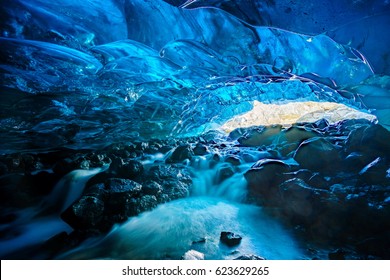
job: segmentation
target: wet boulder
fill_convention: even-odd
[[[149,173],[145,174],[146,177],[159,183],[162,181],[169,179],[173,179],[182,180],[186,181],[191,179],[186,169],[181,166],[173,165],[159,164],[153,166],[149,169]]]
[[[327,174],[332,174],[336,173],[341,170],[342,166],[342,158],[340,154],[339,148],[327,140],[323,138],[311,138],[311,139],[304,141],[298,148],[294,154],[294,158],[300,165],[303,168]]]
[[[68,157],[66,158],[60,159],[53,167],[53,172],[62,176],[76,169],[76,164],[73,159],[72,159]]]
[[[345,148],[346,152],[349,154],[354,152],[358,152],[364,155],[362,159],[363,163],[367,164],[372,161],[377,157],[390,157],[390,132],[382,126],[378,124],[370,124],[359,127],[355,129],[350,132],[346,141]]]
[[[328,256],[329,260],[345,260],[346,258],[346,252],[342,249],[338,249],[334,251],[328,253]]]
[[[233,165],[234,166],[239,166],[241,164],[241,160],[240,157],[239,157],[235,155],[230,155],[226,157],[225,162],[227,162]]]
[[[388,249],[390,246],[390,229],[388,228],[380,233],[374,234],[369,237],[364,239],[360,241],[356,244],[357,251],[362,254],[368,258],[372,256],[379,259],[388,260],[390,259],[390,253]]]
[[[163,182],[161,182],[161,185],[163,189],[163,193],[161,197],[164,199],[164,202],[170,201],[176,199],[183,198],[189,196],[190,192],[190,189],[191,185],[184,181],[171,180],[167,180]]]
[[[125,204],[129,201],[130,198],[134,197],[138,197],[142,189],[142,185],[136,182],[129,179],[111,178],[104,183],[108,198],[107,201],[107,205],[111,210],[115,209],[119,209],[123,208]]]
[[[218,185],[227,179],[233,176],[235,172],[234,168],[232,166],[228,165],[223,165],[218,169],[217,174],[214,180],[214,184]]]
[[[244,175],[244,176],[248,183],[249,198],[257,201],[260,205],[269,206],[273,205],[278,204],[281,199],[279,190],[278,185],[285,181],[287,177],[286,173],[290,171],[290,167],[285,162],[281,160],[271,159],[263,159],[254,164]]]
[[[390,168],[390,164],[386,162],[387,161],[382,158],[378,157],[363,168],[360,170],[359,175],[359,184],[362,185],[366,184],[373,185],[389,185],[390,183],[390,176],[389,172]]]
[[[126,162],[124,162],[119,168],[118,166],[117,175],[118,177],[128,179],[135,179],[139,176],[142,175],[144,169],[142,163],[136,160],[131,160]]]
[[[303,180],[296,178],[288,180],[280,185],[280,190],[282,198],[280,205],[283,209],[284,217],[295,224],[303,224],[310,225],[315,222],[319,218],[318,214],[323,208],[322,201],[328,199],[328,191],[322,189],[318,189],[314,188],[306,184]]]
[[[105,208],[104,203],[101,199],[91,196],[82,196],[80,199],[61,214],[61,218],[71,226],[76,229],[82,229],[97,228],[102,220],[104,209]]]
[[[279,144],[280,146],[281,144],[281,148],[280,150],[282,154],[286,156],[295,151],[299,146],[302,142],[314,137],[318,136],[318,134],[314,132],[314,131],[304,127],[305,126],[293,126],[289,128],[284,130],[280,133]]]
[[[148,180],[153,180],[161,186],[162,190],[162,194],[158,196],[164,202],[179,198],[188,196],[192,186],[192,181],[191,177],[185,168],[174,165],[159,164],[154,166],[149,169],[149,172],[144,176],[147,176]]]
[[[163,191],[162,186],[158,183],[154,181],[150,180],[144,183],[143,184],[142,192],[147,195],[153,195],[158,196]]]
[[[166,162],[169,163],[178,163],[182,162],[187,159],[191,159],[194,155],[194,153],[192,150],[191,146],[188,144],[182,144],[175,148],[175,149],[171,155],[171,156],[167,158]]]
[[[133,198],[129,199],[125,206],[125,216],[128,217],[135,216],[145,211],[148,211],[156,207],[158,203],[157,198],[153,195],[144,195],[144,196],[137,198]]]
[[[205,155],[209,153],[209,150],[207,146],[201,143],[197,143],[193,150],[194,154],[197,155],[201,156]]]
[[[8,173],[8,168],[6,164],[2,162],[0,162],[0,176],[4,175]]]
[[[222,243],[230,247],[236,246],[239,245],[242,239],[243,238],[239,235],[235,233],[231,232],[227,232],[223,231],[220,235],[220,239],[221,243]]]

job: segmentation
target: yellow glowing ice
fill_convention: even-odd
[[[344,105],[330,102],[294,102],[286,104],[265,104],[254,100],[254,105],[252,110],[244,114],[235,117],[229,120],[221,127],[225,132],[229,132],[239,127],[247,127],[259,125],[266,125],[279,124],[287,126],[299,122],[313,122],[323,118],[328,120],[331,124],[346,119],[355,119],[364,118],[372,121],[377,119],[376,117],[370,114],[362,112]]]

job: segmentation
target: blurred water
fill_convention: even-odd
[[[173,201],[163,204],[152,210],[131,218],[126,223],[117,226],[103,239],[89,240],[73,251],[60,256],[60,258],[83,259],[180,259],[186,251],[193,249],[204,253],[206,259],[232,259],[243,254],[255,254],[270,259],[300,259],[305,257],[304,251],[297,242],[290,231],[268,216],[260,207],[241,203],[245,197],[246,191],[246,182],[242,173],[251,165],[242,165],[242,171],[219,183],[215,183],[219,173],[227,164],[218,164],[214,167],[210,167],[210,160],[206,157],[196,157],[193,161],[194,168],[193,175],[193,189],[190,197]],[[230,231],[240,234],[243,238],[239,246],[230,248],[220,243],[219,239],[221,231]],[[196,242],[200,240],[207,240],[204,242]]]

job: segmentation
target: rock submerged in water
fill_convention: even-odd
[[[230,247],[236,246],[239,245],[242,239],[243,238],[239,235],[235,233],[231,232],[227,232],[223,231],[220,235],[220,239],[221,243],[222,243]]]
[[[189,250],[183,255],[182,259],[185,260],[204,260],[205,258],[204,254],[195,250]]]

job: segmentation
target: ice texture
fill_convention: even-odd
[[[388,30],[390,5],[378,0],[365,4],[360,1],[328,1],[324,3],[277,1],[185,1],[139,0],[75,1],[14,0],[2,1],[0,29],[0,76],[1,84],[0,123],[0,153],[58,147],[89,148],[125,140],[197,136],[212,129],[219,129],[224,123],[253,109],[255,102],[270,104],[286,104],[294,102],[335,102],[376,116],[380,124],[389,128],[390,120],[388,43],[390,36]]]

